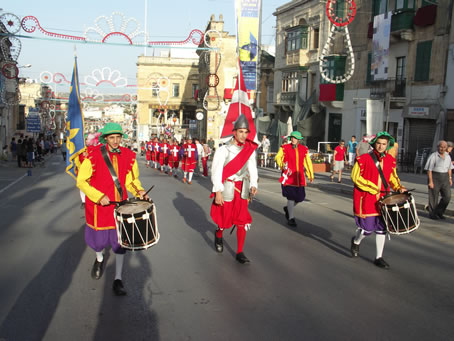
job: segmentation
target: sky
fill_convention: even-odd
[[[46,36],[37,30],[33,33],[27,33],[21,29],[18,34],[30,36],[34,39],[21,38],[22,47],[18,61],[19,66],[31,64],[30,68],[20,68],[19,76],[39,80],[42,72],[61,73],[70,81],[74,62],[74,46],[76,50],[80,79],[92,75],[94,70],[106,68],[119,71],[122,77],[127,79],[128,84],[136,84],[136,65],[138,56],[144,54],[144,47],[76,44],[72,41],[43,40]],[[111,0],[85,0],[71,1],[43,0],[39,1],[29,0],[2,0],[0,4],[0,14],[13,13],[21,19],[26,16],[35,16],[43,28],[51,32],[79,36],[83,36],[85,29],[95,26],[95,20],[100,16],[110,17],[113,12],[122,12],[126,18],[134,18],[139,22],[141,30],[145,30],[145,0],[131,0],[127,1]],[[212,13],[218,19],[221,13],[224,18],[224,30],[235,35],[235,25],[234,0],[148,0],[148,11],[147,30],[151,41],[178,41],[185,40],[193,29],[204,31]],[[272,14],[276,9],[291,0],[262,0],[262,44],[274,46],[275,18]],[[69,86],[57,85],[57,91],[65,91]],[[153,55],[153,49],[147,48],[146,55]],[[125,42],[118,38],[112,38],[112,42]]]

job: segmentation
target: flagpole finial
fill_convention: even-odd
[[[75,44],[73,50],[74,48],[74,57],[77,57],[77,51],[76,46]]]

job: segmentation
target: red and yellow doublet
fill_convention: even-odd
[[[355,165],[352,170],[351,177],[355,186],[354,187],[353,198],[354,214],[362,219],[370,216],[380,216],[380,209],[378,205],[378,201],[385,193],[385,188],[383,184],[377,168],[371,156],[367,153],[357,157]],[[385,154],[385,156],[379,159],[384,176],[389,185],[393,190],[397,191],[402,187],[396,172],[396,159],[389,154]]]
[[[123,197],[120,197],[106,164],[101,153],[101,145],[88,149],[88,154],[81,167],[77,180],[77,185],[86,195],[85,212],[87,225],[96,230],[104,230],[115,229],[114,211],[115,205],[104,206],[96,204],[106,194],[110,201],[121,201],[127,199],[127,189],[136,196],[139,196],[139,191],[143,189],[138,178],[138,169],[136,161],[136,154],[128,148],[120,147],[121,153],[108,153],[123,190]]]
[[[305,171],[309,180],[313,180],[313,169],[307,147],[302,145],[298,144],[297,148],[293,148],[292,144],[286,144],[282,145],[275,159],[281,169],[284,171],[285,164],[287,164],[287,168],[291,170],[291,173],[285,183],[285,186],[293,186],[297,187],[306,186]]]

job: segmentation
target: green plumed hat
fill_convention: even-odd
[[[123,138],[128,138],[128,135],[124,133],[120,124],[111,122],[105,125],[101,130],[101,135],[99,138],[99,142],[103,144],[107,143],[106,142],[105,137],[106,136],[114,134],[118,134],[122,135]]]
[[[289,140],[292,137],[296,138],[298,140],[302,140],[303,138],[302,134],[298,131],[293,131],[289,136]]]
[[[377,133],[375,137],[368,143],[372,146],[373,146],[377,140],[377,139],[381,138],[385,138],[389,140],[388,145],[386,150],[387,150],[391,149],[394,145],[395,141],[394,137],[389,134],[388,132],[384,131]]]

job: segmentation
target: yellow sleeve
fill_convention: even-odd
[[[139,197],[139,191],[143,191],[144,190],[139,179],[139,170],[137,162],[137,160],[135,160],[132,168],[130,172],[127,173],[125,181],[125,185],[128,191],[132,193],[135,197]]]
[[[304,167],[306,171],[306,175],[308,179],[312,181],[314,179],[314,175],[312,163],[309,153],[306,153],[306,155],[304,161]]]
[[[282,170],[284,166],[284,152],[282,147],[281,146],[278,152],[275,157],[275,160],[278,165],[280,168]]]
[[[352,170],[351,174],[351,178],[353,182],[359,189],[372,194],[372,195],[376,195],[380,193],[380,190],[379,190],[377,185],[370,181],[365,179],[361,176],[361,172],[360,167],[358,162],[356,162]]]
[[[402,186],[400,182],[400,180],[397,174],[396,168],[394,168],[390,176],[389,183],[390,187],[395,191],[398,191]]]
[[[90,200],[96,203],[104,196],[104,194],[89,184],[89,181],[92,175],[93,171],[91,163],[89,159],[85,159],[82,163],[78,171],[77,181],[76,185]]]

